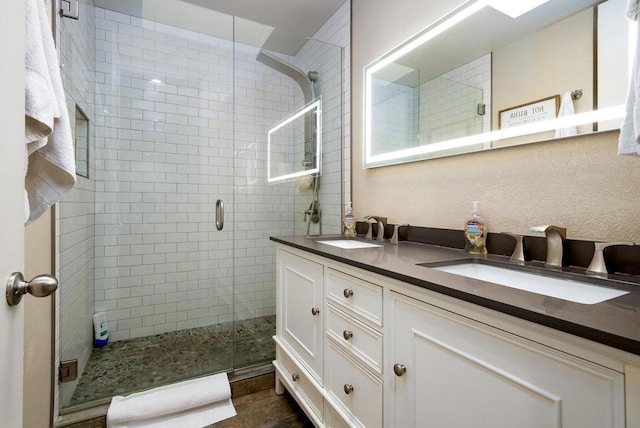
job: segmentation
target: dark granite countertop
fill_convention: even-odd
[[[582,304],[511,288],[432,269],[418,264],[438,263],[475,258],[462,250],[403,241],[397,245],[376,242],[383,247],[348,250],[316,242],[320,240],[345,239],[338,236],[309,237],[301,236],[286,237],[271,237],[272,241],[283,244],[378,274],[453,297],[523,319],[638,355],[640,355],[640,280],[637,276],[615,275],[599,278],[584,274],[584,269],[566,268],[553,274],[628,291],[625,295],[595,304]],[[542,274],[550,271],[538,262],[531,262],[524,268],[533,269]],[[508,257],[491,256],[481,258],[518,267],[508,261]]]

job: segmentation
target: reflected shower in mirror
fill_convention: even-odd
[[[622,117],[629,70],[629,26],[625,14],[626,0],[550,0],[514,18],[486,1],[469,1],[365,68],[365,146],[364,167],[374,167],[548,140],[573,133],[581,134],[618,128]],[[540,100],[554,100],[541,104]]]

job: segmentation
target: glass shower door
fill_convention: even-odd
[[[89,173],[63,201],[58,212],[58,276],[60,280],[58,361],[77,361],[78,379],[60,384],[60,408],[67,408],[201,375],[233,369],[234,252],[233,41],[233,17],[210,11],[216,24],[209,33],[194,32],[164,23],[146,10],[124,12],[86,5],[79,21],[64,19],[60,21],[66,95],[72,111],[75,103],[87,114],[90,124]],[[106,314],[110,334],[109,343],[100,349],[92,346],[92,315],[100,311]],[[224,228],[216,229],[216,200],[224,200],[226,211]]]

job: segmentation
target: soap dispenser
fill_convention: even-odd
[[[487,231],[485,225],[480,218],[478,207],[478,201],[473,201],[472,204],[473,208],[472,217],[465,224],[464,230],[465,242],[465,251],[472,254],[478,254],[485,255],[487,254],[486,243],[486,239]]]
[[[344,230],[344,237],[356,237],[356,224],[354,216],[352,210],[352,206],[350,201],[345,208],[345,212],[343,220]]]

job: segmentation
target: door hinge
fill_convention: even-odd
[[[67,361],[60,362],[59,371],[59,382],[63,382],[61,383],[72,381],[77,379],[77,360],[71,360]]]

